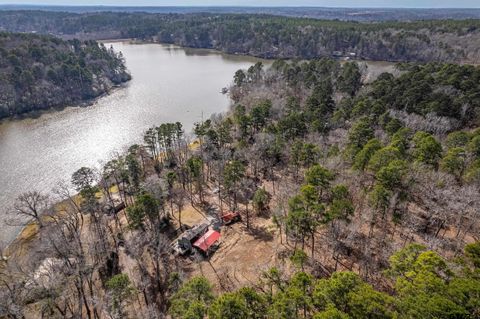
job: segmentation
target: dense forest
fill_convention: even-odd
[[[7,117],[33,111],[76,104],[96,97],[109,91],[113,86],[129,80],[130,76],[126,70],[122,55],[113,51],[94,41],[82,41],[76,40],[66,41],[50,36],[2,32],[0,36],[0,118]]]
[[[472,8],[360,8],[350,8],[291,6],[283,7],[279,6],[271,7],[249,6],[150,6],[134,7],[136,6],[101,6],[49,5],[8,4],[4,5],[0,5],[0,10],[36,10],[62,12],[82,13],[109,12],[140,12],[144,13],[181,14],[203,13],[218,14],[264,14],[280,16],[311,18],[332,20],[355,21],[403,21],[445,19],[476,19],[480,18],[480,9]]]
[[[35,11],[0,11],[0,28],[11,31],[52,33],[67,38],[99,39],[114,38],[136,38],[163,42],[198,48],[211,48],[234,54],[245,54],[268,58],[313,58],[337,56],[347,56],[375,60],[402,61],[446,61],[472,63],[479,63],[480,57],[477,48],[480,43],[479,20],[430,20],[410,22],[376,22],[364,23],[343,21],[280,17],[267,15],[229,14],[159,14],[108,12],[78,14],[74,13]]]
[[[83,167],[73,174],[70,183],[62,183],[48,195],[33,190],[20,196],[9,212],[13,221],[28,221],[26,231],[5,251],[0,270],[0,313],[10,318],[163,318],[168,315],[174,318],[316,318],[476,318],[480,316],[480,128],[480,67],[440,63],[419,64],[401,63],[393,73],[383,73],[374,80],[366,82],[366,65],[324,58],[305,62],[277,60],[268,70],[260,63],[235,73],[229,95],[234,102],[231,111],[195,124],[192,140],[179,123],[164,123],[146,130],[142,144],[131,146],[125,154],[117,154],[99,169]],[[222,234],[216,250],[203,253],[200,248],[182,256],[172,246],[185,229],[192,231],[205,221]],[[225,212],[240,214],[240,222],[225,222]]]
[[[437,254],[419,245],[410,245],[391,256],[390,266],[386,271],[387,276],[392,280],[395,293],[394,297],[385,292],[376,290],[353,272],[336,272],[329,278],[317,279],[305,270],[306,255],[297,251],[290,257],[298,271],[289,277],[277,268],[271,268],[263,273],[258,283],[253,287],[247,287],[215,296],[211,285],[204,277],[195,277],[184,283],[171,297],[170,315],[174,318],[204,318],[207,314],[209,319],[242,318],[260,319],[265,318],[361,319],[370,318],[473,318],[478,316],[480,291],[479,264],[479,244],[473,244],[468,246],[457,264],[448,262]],[[114,280],[118,282],[122,275],[117,275]],[[128,289],[123,286],[119,290],[123,292]]]

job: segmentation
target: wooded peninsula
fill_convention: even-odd
[[[54,107],[62,107],[74,105],[90,100],[110,91],[113,87],[129,80],[130,76],[127,71],[122,56],[94,41],[81,41],[77,40],[65,41],[55,37],[39,35],[0,32],[0,119],[33,111],[43,110]]]

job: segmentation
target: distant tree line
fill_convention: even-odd
[[[449,61],[478,63],[480,56],[476,49],[480,43],[479,20],[432,20],[408,22],[389,22],[365,23],[331,20],[321,20],[301,18],[293,18],[264,15],[232,14],[164,14],[105,12],[80,14],[38,11],[1,11],[0,16],[0,27],[13,31],[50,33],[69,38],[76,37],[92,39],[119,38],[130,37],[176,44],[189,47],[217,49],[229,53],[245,54],[268,58],[305,58],[309,59],[335,55],[346,55],[375,60],[404,61]]]

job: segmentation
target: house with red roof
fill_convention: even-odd
[[[212,251],[219,239],[221,235],[220,233],[212,229],[210,229],[203,235],[193,243],[193,246],[200,250],[202,252],[207,255]]]

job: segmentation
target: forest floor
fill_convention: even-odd
[[[209,279],[210,282],[214,283],[215,287],[224,291],[228,291],[248,285],[255,285],[263,272],[274,266],[280,266],[279,251],[283,250],[284,246],[280,244],[278,237],[274,235],[274,227],[270,220],[260,218],[255,221],[255,226],[248,230],[243,223],[239,222],[222,228],[222,235],[219,247],[208,259],[192,262],[191,267],[191,275],[202,275]]]
[[[176,257],[184,259],[181,263],[187,277],[198,276],[204,276],[212,283],[216,291],[231,291],[246,286],[253,286],[257,285],[264,272],[273,267],[277,267],[287,273],[293,271],[291,264],[288,259],[292,247],[286,245],[284,235],[282,240],[279,231],[269,214],[257,216],[250,208],[249,217],[249,227],[247,227],[245,206],[239,205],[238,210],[242,216],[242,220],[232,224],[221,227],[221,236],[218,249],[211,253],[208,257],[197,254],[193,257]],[[207,218],[209,213],[190,204],[185,206],[181,213],[182,224],[192,227],[203,222],[208,222]],[[218,196],[210,193],[205,196],[205,200],[213,207],[215,214],[228,212],[228,203],[220,204]],[[173,222],[175,229],[179,227],[178,219],[179,215],[177,210],[173,215]],[[272,192],[272,183],[264,183],[263,187]],[[274,196],[272,200],[272,208],[278,206]],[[213,185],[209,185],[214,189]]]

